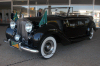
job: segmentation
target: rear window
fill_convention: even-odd
[[[76,22],[71,20],[72,21],[68,20],[67,19],[66,26],[69,27],[75,27],[76,26]]]
[[[85,26],[87,26],[89,22],[88,18],[85,22]]]
[[[77,21],[77,26],[84,26],[84,21]]]

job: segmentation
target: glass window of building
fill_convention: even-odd
[[[14,6],[13,9],[15,14],[17,10],[17,14],[18,18],[20,18],[22,13],[24,16],[24,17],[28,17],[28,15],[27,10],[28,6]]]
[[[95,5],[94,8],[94,20],[96,24],[96,27],[100,27],[100,6],[99,5]]]
[[[46,10],[44,9],[49,7],[47,5],[43,5],[41,6],[37,6],[37,12],[39,12],[39,9],[42,9],[42,15],[43,15],[45,11]]]
[[[93,0],[71,0],[71,4],[93,4]]]
[[[100,22],[100,6],[99,5],[95,5],[94,8],[94,18],[95,22]]]
[[[67,15],[68,9],[67,7],[70,7],[67,5],[52,5],[51,8],[51,14],[54,15],[63,15],[61,14],[66,15]]]
[[[65,5],[69,5],[69,0],[49,0],[49,4],[52,5],[59,5],[57,4],[62,5],[62,4]]]
[[[95,5],[100,5],[100,0],[95,0]]]
[[[44,5],[42,4],[46,5],[47,4],[47,0],[36,0],[38,5]]]
[[[28,16],[32,17],[35,17],[36,15],[36,6],[30,6],[29,11],[30,11],[30,15]]]
[[[2,18],[2,10],[0,8],[0,21]]]
[[[44,15],[45,9],[46,8],[48,8],[48,6],[46,5],[37,6],[39,5],[35,6],[30,6],[30,17],[34,17],[38,15],[37,14],[39,11],[39,9],[42,9],[42,13],[41,11],[42,15]]]
[[[29,5],[35,5],[37,1],[35,0],[29,0]]]
[[[91,5],[92,6],[88,5],[79,5],[81,6],[77,5],[71,5],[72,8],[73,6],[73,15],[84,15],[93,16],[93,6]]]
[[[13,5],[27,5],[27,1],[29,0],[13,0]]]

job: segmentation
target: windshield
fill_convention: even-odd
[[[50,8],[46,8],[43,10],[48,12],[48,15],[54,15],[63,16],[67,16],[73,13],[73,7],[54,7]]]

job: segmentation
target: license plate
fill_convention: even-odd
[[[11,45],[14,47],[19,48],[19,44],[13,41],[11,41]]]

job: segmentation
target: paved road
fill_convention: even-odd
[[[49,59],[45,59],[39,58],[27,61],[24,60],[27,60],[33,58],[39,57],[41,55],[32,53],[29,52],[23,51],[22,52],[15,48],[13,48],[9,47],[9,45],[4,43],[3,40],[5,37],[5,33],[6,27],[2,26],[0,28],[0,45],[1,43],[0,50],[0,66],[5,66],[11,64],[14,64],[10,66],[100,66],[100,40],[99,42],[100,36],[100,30],[99,28],[97,32],[95,32],[94,37],[92,40],[86,40],[76,43],[65,46],[63,46],[60,44],[58,44],[57,51],[53,57]],[[21,62],[23,63],[19,63],[16,62]],[[13,63],[18,63],[17,64],[15,64]],[[21,61],[26,61],[24,62]]]

